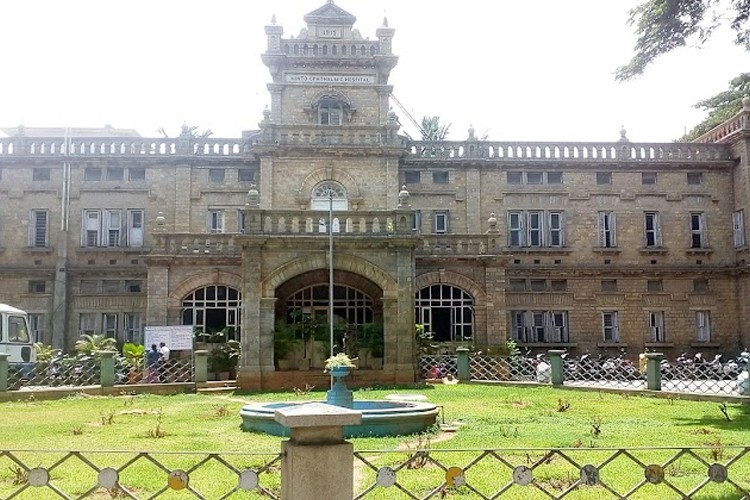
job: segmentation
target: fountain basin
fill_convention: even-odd
[[[435,424],[439,411],[437,406],[430,403],[407,401],[363,400],[358,400],[353,402],[351,409],[362,412],[362,423],[354,426],[343,426],[344,438],[355,437],[376,437],[422,433]],[[274,412],[281,408],[312,403],[319,403],[328,404],[324,401],[308,401],[304,402],[290,402],[256,403],[244,406],[240,412],[243,430],[250,431],[256,431],[278,436],[289,436],[289,429],[274,420]]]

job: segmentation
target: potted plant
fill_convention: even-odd
[[[287,370],[292,368],[292,356],[302,341],[293,325],[289,325],[284,320],[278,320],[274,333],[274,360],[276,369],[281,370]]]
[[[367,356],[367,365],[372,368],[378,369],[382,368],[382,364],[384,353],[384,337],[382,320],[378,320],[374,322],[362,325],[362,336],[360,342],[364,351]]]
[[[128,372],[128,380],[132,383],[139,383],[143,374],[145,351],[145,347],[142,345],[129,342],[123,343],[122,354],[129,369]]]
[[[344,353],[339,353],[326,359],[325,364],[325,372],[329,373],[335,377],[342,377],[347,375],[351,369],[356,368],[356,365],[350,357]]]
[[[223,344],[219,348],[212,350],[208,357],[208,367],[209,371],[215,373],[220,380],[227,380],[236,377],[236,367],[239,361],[240,355],[240,343],[235,340],[229,340]]]

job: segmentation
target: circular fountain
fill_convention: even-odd
[[[343,380],[350,370],[342,368],[335,368],[330,371],[335,381],[332,387],[327,393],[325,401],[255,403],[244,406],[240,412],[243,430],[256,431],[278,436],[289,436],[289,429],[274,420],[275,410],[313,403],[322,403],[345,407],[362,412],[362,422],[358,425],[343,427],[344,437],[373,437],[414,434],[423,432],[435,424],[439,411],[436,405],[422,402],[399,400],[353,400],[352,391],[347,388]]]

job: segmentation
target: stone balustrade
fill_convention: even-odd
[[[443,235],[422,235],[422,241],[415,251],[417,255],[427,255],[431,256],[450,255],[463,255],[470,256],[493,255],[499,255],[507,253],[507,248],[504,248],[499,234],[486,234],[476,235],[454,234],[445,234]]]
[[[328,227],[329,215],[328,211],[294,210],[276,210],[272,211],[256,210],[247,210],[246,215],[246,223],[245,234],[327,236],[329,231]],[[370,236],[411,235],[415,233],[412,227],[413,211],[337,211],[333,213],[333,232],[337,237],[344,236]]]
[[[531,160],[535,161],[544,160],[550,161],[571,160],[579,162],[610,162],[614,161],[659,162],[667,162],[674,161],[682,163],[691,162],[726,161],[732,158],[727,146],[719,144],[675,143],[622,143],[524,142],[496,142],[474,141],[455,141],[433,142],[416,141],[408,143],[407,161],[419,160],[440,161],[450,160],[483,159],[521,161]]]
[[[22,137],[0,138],[0,157],[9,156],[38,156],[113,157],[168,156],[186,155],[195,156],[242,156],[247,150],[245,139],[197,138],[78,138],[67,139],[59,137],[50,138]]]
[[[235,241],[236,233],[199,234],[193,233],[170,233],[157,230],[153,235],[153,244],[151,250],[151,255],[188,256],[240,256],[241,248]]]
[[[321,56],[338,57],[367,57],[379,54],[379,42],[366,40],[354,40],[346,42],[332,42],[312,41],[301,39],[282,39],[281,44],[282,50],[285,54],[302,57],[317,57]]]
[[[696,142],[705,143],[715,143],[723,140],[737,132],[748,129],[748,116],[747,112],[741,112],[741,113],[715,127],[696,139]]]

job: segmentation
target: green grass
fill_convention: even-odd
[[[572,458],[579,466],[585,463],[600,464],[613,454],[605,448],[674,447],[711,447],[697,452],[709,463],[726,461],[737,453],[730,446],[750,446],[750,405],[727,404],[728,421],[717,403],[532,387],[508,387],[461,384],[453,386],[365,390],[355,392],[355,399],[379,399],[394,392],[423,394],[443,409],[440,419],[459,428],[455,433],[425,435],[421,443],[430,447],[430,457],[444,465],[465,467],[481,454],[474,449],[524,449],[503,451],[498,456],[512,465],[531,465],[544,455],[530,448],[574,448],[548,459],[534,471],[535,478],[558,493],[578,477],[578,467],[570,464],[565,457]],[[279,451],[282,438],[241,431],[238,413],[244,403],[260,401],[323,399],[324,393],[239,393],[219,395],[80,397],[54,401],[29,401],[0,404],[0,450],[82,450],[97,466],[118,466],[133,456],[100,453],[109,450],[149,451],[170,469],[192,467],[197,459],[172,452],[221,452],[239,469],[262,466]],[[419,441],[415,436],[352,439],[356,449],[377,467],[388,465],[396,467],[412,454]],[[468,482],[488,496],[510,480],[511,468],[489,455],[467,469]],[[236,476],[220,464],[211,464],[191,473],[191,482],[209,498],[220,495],[236,484]],[[148,496],[165,485],[164,472],[142,459],[121,474],[123,484],[133,485],[138,496]],[[96,475],[76,458],[53,470],[53,481],[66,491],[82,494],[96,481]],[[424,466],[399,470],[398,481],[422,496],[444,481],[444,470],[428,462]],[[622,455],[601,470],[602,478],[622,493],[643,478],[642,468]],[[688,490],[706,476],[705,466],[688,454],[667,467],[667,479]],[[18,487],[13,485],[15,464],[7,457],[0,457],[0,498],[7,496]],[[49,466],[62,455],[30,451],[17,454],[28,467]],[[730,467],[730,478],[750,489],[750,453]],[[647,450],[632,453],[645,463],[663,463],[676,451]],[[731,486],[712,484],[700,498],[739,498]],[[662,485],[646,487],[632,498],[677,497]],[[515,486],[509,490],[510,498],[543,498],[541,491]],[[602,488],[584,488],[565,498],[607,498]],[[372,483],[375,474],[358,462],[357,475],[362,484]],[[366,498],[400,498],[394,488],[376,490]],[[278,492],[278,474],[261,475],[261,484]],[[19,498],[45,498],[44,490],[28,489]],[[466,488],[460,488],[451,494],[472,499],[472,493]],[[232,498],[253,498],[253,494],[238,494]],[[261,454],[248,457],[231,452]]]

